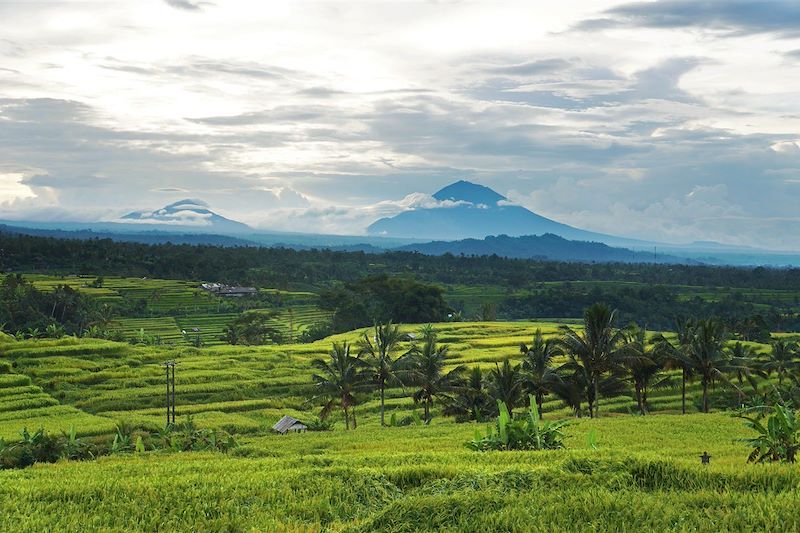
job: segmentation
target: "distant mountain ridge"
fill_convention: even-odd
[[[534,235],[515,237],[506,235],[490,236],[483,239],[466,239],[458,241],[437,241],[426,243],[409,244],[395,249],[402,251],[414,251],[429,255],[441,255],[446,254],[472,256],[486,256],[495,255],[508,258],[587,262],[626,262],[647,263],[698,264],[698,261],[669,255],[655,255],[650,252],[633,251],[629,249],[612,247],[599,242],[572,241],[553,234],[545,234],[541,236]]]
[[[480,239],[495,235],[519,236],[553,234],[570,240],[600,242],[615,246],[647,246],[647,242],[583,230],[543,217],[522,206],[510,203],[507,198],[487,187],[462,180],[445,187],[431,196],[443,205],[427,208],[419,208],[402,212],[397,215],[380,219],[367,228],[368,234],[378,236],[427,239],[449,241],[471,238]]]

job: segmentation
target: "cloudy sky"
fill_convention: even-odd
[[[737,0],[636,2],[578,1],[290,1],[184,0],[0,1],[0,217],[8,219],[111,220],[133,209],[156,208],[186,197],[204,200],[220,213],[265,229],[359,234],[377,217],[430,204],[426,195],[459,178],[483,183],[538,213],[579,227],[621,235],[678,242],[709,240],[800,250],[800,3]]]

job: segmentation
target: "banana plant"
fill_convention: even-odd
[[[792,409],[776,404],[773,409],[773,414],[768,417],[765,424],[756,417],[740,416],[746,421],[745,425],[759,434],[755,437],[741,440],[754,448],[748,457],[748,462],[785,462],[794,463],[800,446],[800,422]]]
[[[466,443],[467,447],[477,451],[500,450],[539,450],[563,448],[563,435],[561,428],[566,425],[568,421],[550,422],[542,423],[534,395],[529,395],[529,411],[525,417],[518,419],[513,419],[505,403],[498,401],[498,416],[494,427],[489,427],[485,436],[477,431],[474,439]]]

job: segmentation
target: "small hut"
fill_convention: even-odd
[[[303,432],[307,430],[307,426],[300,421],[292,417],[285,415],[271,428],[278,433],[285,434],[290,431],[295,432]]]

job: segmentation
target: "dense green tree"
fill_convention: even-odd
[[[282,338],[280,332],[273,326],[274,313],[266,311],[246,311],[240,315],[228,325],[222,339],[233,345],[252,345],[277,344],[281,342]]]
[[[412,279],[386,276],[368,277],[355,282],[346,283],[321,294],[320,306],[333,312],[333,326],[336,331],[347,331],[376,322],[381,323],[390,321],[404,323],[443,322],[450,310],[443,298],[443,290],[439,287],[419,282]]]

